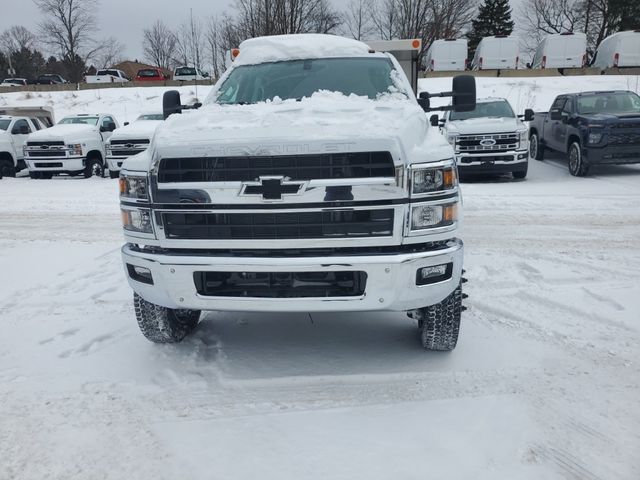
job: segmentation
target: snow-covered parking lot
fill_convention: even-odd
[[[427,353],[420,348],[414,323],[401,314],[331,315],[207,313],[194,336],[174,347],[149,344],[138,331],[119,255],[121,233],[115,180],[58,178],[50,181],[4,178],[0,183],[0,479],[166,479],[257,478],[574,479],[631,480],[640,478],[640,282],[640,166],[601,168],[585,179],[570,177],[562,158],[533,163],[527,181],[477,181],[464,184],[468,305],[457,350],[449,354]]]

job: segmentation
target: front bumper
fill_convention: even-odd
[[[125,161],[127,157],[113,157],[107,156],[107,159],[108,169],[113,172],[121,170],[123,162]]]
[[[144,267],[151,270],[153,285],[139,282],[127,276],[131,288],[147,301],[170,308],[204,310],[274,312],[328,312],[385,310],[390,311],[404,311],[435,304],[443,300],[459,285],[463,261],[463,244],[461,240],[455,239],[448,242],[445,248],[409,253],[354,256],[308,257],[243,257],[198,255],[196,250],[193,255],[162,254],[142,252],[127,243],[121,250],[126,273],[128,265]],[[322,272],[346,271],[366,271],[367,281],[364,294],[357,297],[269,298],[228,297],[206,296],[197,293],[193,273],[202,271],[233,272]],[[420,286],[416,285],[416,275],[418,268],[453,263],[451,278],[438,283]]]
[[[45,158],[26,158],[25,161],[30,172],[31,171],[35,171],[50,172],[54,173],[59,172],[76,172],[84,170],[86,165],[86,161],[84,157],[61,157],[59,158],[51,157]]]
[[[508,173],[526,170],[528,161],[528,150],[519,150],[506,153],[492,153],[482,154],[460,153],[456,154],[456,161],[458,169],[461,174]]]
[[[617,164],[635,164],[640,163],[640,145],[632,144],[633,145],[621,146],[610,146],[599,148],[588,147],[584,149],[583,155],[585,160],[591,165],[606,164],[614,165]]]

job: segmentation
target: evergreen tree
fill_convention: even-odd
[[[509,35],[513,32],[514,23],[511,17],[512,12],[509,4],[509,0],[484,0],[484,4],[480,5],[477,17],[472,22],[472,28],[467,34],[469,49],[469,58],[472,59],[478,44],[483,37],[498,35]]]

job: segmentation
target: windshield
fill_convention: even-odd
[[[164,120],[164,118],[163,114],[142,114],[144,115],[140,115],[137,119],[137,121],[154,120]]]
[[[184,75],[196,75],[197,73],[195,69],[186,67],[182,67],[177,69],[176,70],[175,75],[179,76]]]
[[[583,114],[609,113],[613,114],[640,113],[640,98],[637,94],[630,92],[612,92],[608,93],[603,93],[588,95],[583,95],[578,97],[577,104],[578,113]]]
[[[6,131],[8,128],[11,122],[10,120],[2,119],[0,119],[0,130],[2,130]]]
[[[68,117],[61,120],[59,124],[63,125],[68,124],[78,124],[97,125],[98,121],[98,117]]]
[[[155,77],[159,76],[158,72],[155,70],[140,70],[137,75],[140,77]]]
[[[221,86],[217,98],[213,100],[220,104],[250,104],[271,100],[277,97],[281,99],[299,99],[310,96],[314,93],[323,90],[342,93],[346,95],[353,94],[375,99],[384,94],[399,91],[395,86],[392,77],[394,70],[392,62],[385,58],[332,58],[328,59],[318,59],[296,60],[241,66],[235,68]]]
[[[475,110],[468,112],[459,112],[451,111],[450,120],[465,120],[475,118],[489,117],[498,118],[511,118],[515,117],[514,113],[510,105],[507,101],[501,100],[500,101],[496,101],[477,103]]]

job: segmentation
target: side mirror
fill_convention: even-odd
[[[534,111],[531,109],[525,109],[524,114],[524,116],[523,120],[528,122],[533,120],[534,118]]]
[[[438,127],[439,125],[439,118],[437,114],[434,114],[429,117],[430,125],[434,127]]]
[[[181,101],[179,92],[175,90],[171,90],[164,93],[163,98],[163,114],[165,121],[171,114],[181,114],[182,110]]]
[[[202,107],[202,103],[200,102],[196,102],[195,104],[194,102],[193,108],[196,109],[200,109],[198,108]]]
[[[562,115],[560,110],[556,109],[552,110],[551,110],[549,115],[552,121],[558,121],[562,119]]]
[[[466,112],[475,110],[476,106],[476,90],[475,77],[468,75],[461,75],[453,78],[452,97],[452,102],[453,110],[457,112]]]
[[[527,69],[531,69],[532,67],[531,63],[526,63],[526,67]]]
[[[426,112],[430,111],[430,97],[428,92],[421,92],[419,95],[418,99],[418,103],[422,109]]]
[[[124,126],[128,126],[130,123],[131,122],[124,122]]]

